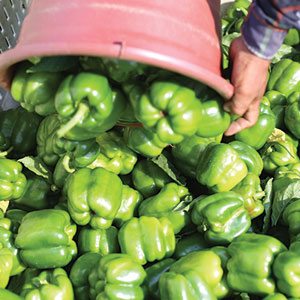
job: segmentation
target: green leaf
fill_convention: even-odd
[[[51,172],[40,158],[37,157],[27,156],[17,160],[20,162],[28,169],[35,174],[44,178],[51,184],[52,182],[52,174]]]
[[[262,232],[265,233],[267,232],[270,227],[271,223],[271,211],[272,203],[273,191],[273,187],[272,182],[273,184],[273,178],[270,178],[266,183],[264,190],[265,194],[265,195],[262,201],[264,206],[265,215],[264,215]]]
[[[233,33],[225,35],[224,37],[223,35],[222,42],[222,47],[226,47],[229,48],[231,44],[232,41],[236,38],[240,36],[241,34],[237,32],[233,32]]]
[[[271,216],[272,226],[275,226],[280,218],[286,206],[295,198],[300,198],[300,180],[298,179],[291,179],[287,177],[283,177],[273,182],[273,199]],[[276,183],[276,189],[274,185],[274,184]]]
[[[286,58],[288,57],[286,56],[292,55],[295,51],[295,49],[291,46],[284,44],[282,44],[280,48],[275,55],[272,60],[272,62],[273,64],[279,62],[281,59]]]
[[[170,159],[169,161],[164,153],[162,153],[162,154],[158,156],[151,159],[151,161],[161,168],[172,180],[178,184],[182,185],[186,185],[186,181],[185,177],[183,177],[170,161]]]
[[[58,56],[56,57],[45,57],[41,59],[35,64],[27,70],[27,73],[44,72],[61,72],[69,70],[77,66],[78,64],[78,57],[72,56]]]

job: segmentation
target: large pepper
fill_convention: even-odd
[[[132,179],[134,187],[146,198],[154,195],[158,193],[163,186],[172,181],[170,177],[158,166],[150,160],[145,160],[145,159],[137,162],[132,172]]]
[[[73,147],[69,147],[68,151],[64,155],[60,157],[55,166],[53,174],[53,182],[58,188],[62,188],[65,183],[66,179],[70,173],[73,173],[74,171],[84,167],[94,168],[97,166],[93,166],[93,163],[97,158],[100,153],[100,147],[94,138],[90,140],[82,141],[77,143],[73,143]],[[71,141],[70,146],[72,145]]]
[[[244,200],[244,205],[249,214],[251,218],[255,218],[260,215],[264,212],[264,206],[262,202],[262,198],[263,198],[265,194],[260,184],[260,179],[257,175],[252,173],[248,173],[246,177],[236,186],[231,190],[242,196]]]
[[[63,78],[62,74],[54,72],[36,72],[32,73],[28,71],[32,65],[25,63],[19,66],[15,75],[12,81],[11,89],[11,93],[14,99],[19,102],[21,106],[30,112],[35,112],[40,115],[45,116],[55,113],[54,100],[56,92]]]
[[[223,100],[220,95],[211,89],[207,88],[197,96],[200,98],[201,106],[201,111],[198,117],[200,121],[196,134],[197,135],[203,137],[216,137],[222,135],[228,128],[231,122],[230,114],[223,110]]]
[[[72,284],[65,270],[61,268],[57,268],[52,270],[46,270],[42,271],[29,269],[24,272],[29,272],[29,274],[26,278],[24,285],[22,286],[21,297],[23,297],[27,300],[36,300],[34,299],[49,300],[57,299],[62,300],[74,300],[74,294]]]
[[[159,218],[162,217],[167,217],[172,224],[175,234],[179,233],[190,221],[189,215],[185,209],[192,200],[191,196],[187,188],[183,186],[178,185],[175,183],[168,183],[163,187],[159,193],[155,195],[143,200],[139,206],[138,209],[139,216],[151,216]],[[175,215],[180,216],[174,220],[176,222],[172,222],[174,219],[171,217]]]
[[[149,89],[140,95],[134,105],[135,116],[145,127],[154,131],[162,142],[168,144],[175,144],[180,142],[187,136],[195,134],[200,125],[201,105],[199,99],[197,99],[194,91],[182,85],[168,81],[157,81],[152,83]]]
[[[11,148],[14,154],[18,156],[31,153],[35,150],[36,146],[36,135],[39,125],[41,121],[41,117],[34,113],[29,112],[20,107],[16,108],[5,111],[0,111],[0,151],[5,151]]]
[[[25,176],[22,172],[22,164],[16,161],[0,157],[0,201],[5,200],[11,200],[19,198],[24,194],[25,189],[26,185],[26,181],[27,181]]]
[[[221,142],[222,134],[216,137],[206,138],[195,135],[185,138],[182,142],[173,146],[171,151],[174,158],[174,164],[183,174],[192,178],[196,178],[196,168],[198,160],[201,154],[209,143],[213,142],[217,142],[217,143]]]
[[[290,246],[288,251],[285,251],[279,254],[276,258],[273,265],[273,272],[276,278],[277,287],[279,291],[290,297],[300,298],[300,284],[299,286],[300,276],[299,274],[300,270],[300,240],[295,240]]]
[[[133,218],[124,224],[119,231],[118,236],[121,252],[129,254],[136,261],[143,265],[148,262],[152,262],[156,260],[160,260],[167,257],[170,257],[173,253],[175,249],[175,237],[172,225],[168,219],[164,217],[158,219],[154,217],[143,216],[139,218]]]
[[[143,285],[145,292],[146,296],[145,299],[149,299],[150,300],[155,299],[160,300],[159,287],[158,285],[161,275],[169,270],[171,266],[175,261],[175,260],[171,258],[167,258],[165,259],[160,261],[156,263],[145,269],[147,275],[144,281]]]
[[[159,286],[161,299],[168,300],[182,300],[187,299],[191,300],[202,299],[217,299],[215,292],[215,290],[221,282],[223,271],[221,265],[221,260],[217,254],[209,250],[203,250],[201,251],[193,252],[183,257],[173,264],[171,266],[168,272],[166,272],[159,278]]]
[[[98,135],[96,139],[100,147],[100,152],[95,161],[88,167],[92,168],[97,167],[102,167],[114,173],[123,175],[128,174],[133,170],[134,166],[137,161],[137,154],[127,147],[122,137],[118,132],[114,131],[110,131]]]
[[[137,214],[138,206],[139,206],[143,199],[142,195],[136,190],[132,188],[127,185],[123,185],[122,192],[122,196],[121,205],[116,215],[114,221],[114,225],[115,223],[117,227],[121,227],[125,222],[129,220],[133,217],[138,215]]]
[[[177,259],[183,257],[192,252],[193,252],[205,249],[210,248],[210,244],[209,243],[204,237],[204,235],[198,232],[195,232],[195,233],[184,235],[178,239],[173,257]]]
[[[154,157],[160,155],[163,150],[168,144],[164,142],[159,138],[158,134],[147,129],[143,127],[126,127],[124,131],[124,135],[123,135],[126,145],[131,149],[137,153],[143,156],[148,157]]]
[[[22,272],[25,268],[25,267],[20,257],[19,252],[15,245],[15,233],[13,223],[9,218],[1,218],[0,221],[0,247],[2,247],[2,249],[7,249],[11,252],[12,256],[12,268],[10,272],[10,276],[16,275]]]
[[[144,299],[144,293],[141,286],[146,276],[146,273],[142,266],[136,262],[128,255],[122,253],[118,254],[109,254],[101,258],[89,275],[90,293],[90,297],[91,299],[124,300],[131,299],[140,300]]]
[[[3,247],[0,241],[0,288],[5,288],[7,285],[9,281],[11,273],[13,266],[13,255],[11,251],[7,248],[1,248]]]
[[[41,209],[50,208],[54,206],[56,200],[52,194],[51,196],[51,189],[50,185],[47,180],[40,176],[34,174],[30,172],[27,176],[27,181],[25,189],[23,194],[21,197],[14,200],[13,205],[20,208],[27,210],[36,210]]]
[[[278,129],[275,129],[268,139],[265,145],[260,151],[264,166],[265,171],[272,174],[279,167],[285,166],[285,165],[297,163],[299,160],[297,153],[298,141],[291,137],[286,133]]]
[[[118,231],[116,227],[112,226],[107,229],[94,229],[87,227],[83,227],[80,231],[78,238],[78,248],[80,253],[88,253],[86,252],[98,253],[102,256],[106,255],[110,253],[115,253],[119,252],[118,235]]]
[[[296,92],[292,93],[287,99],[287,105],[285,109],[284,121],[286,126],[293,135],[298,139],[300,138],[300,130],[298,125],[300,121],[300,111],[299,107],[300,101],[300,92]],[[299,72],[300,74],[300,69]]]
[[[272,277],[272,265],[275,258],[279,253],[286,250],[286,247],[278,240],[273,237],[265,235],[252,233],[246,233],[234,239],[228,247],[228,252],[230,257],[227,263],[228,274],[227,279],[228,284],[233,290],[261,296],[273,293],[275,292],[275,283]]]
[[[284,296],[286,295],[284,295],[280,293],[272,293],[274,294],[267,295],[267,296],[262,299],[265,300],[287,300],[289,299]],[[289,298],[291,300],[293,299]]]
[[[205,185],[213,191],[218,192],[229,191],[241,181],[247,174],[247,166],[241,158],[238,153],[233,147],[228,144],[222,143],[219,144],[215,143],[210,143],[205,149],[200,156],[197,166],[196,173],[196,178],[199,183]]]
[[[90,224],[93,229],[106,229],[110,227],[120,208],[122,200],[122,181],[117,175],[102,168],[88,169],[90,168],[83,168],[70,175],[64,187],[68,205],[68,209],[73,220],[79,225],[85,225]]]
[[[275,90],[281,93],[287,97],[294,91],[299,91],[300,87],[300,63],[294,61],[290,59],[282,59],[274,65],[270,74],[268,83],[267,88],[269,90]]]
[[[14,243],[19,250],[21,259],[27,266],[40,269],[62,267],[67,265],[77,253],[77,248],[75,243],[72,239],[76,232],[76,225],[72,224],[69,215],[66,211],[53,209],[46,209],[30,212],[23,218]]]
[[[24,298],[6,289],[2,288],[0,288],[0,299],[11,300],[24,300]]]
[[[55,107],[61,119],[63,124],[58,132],[59,137],[65,137],[72,140],[85,140],[96,137],[97,135],[110,129],[115,125],[125,107],[125,98],[119,91],[113,92],[106,78],[103,76],[91,73],[85,73],[83,72],[76,75],[70,75],[63,81],[58,90],[55,97]]]
[[[86,300],[88,296],[89,292],[89,284],[88,277],[92,270],[98,262],[102,256],[98,253],[86,253],[81,256],[74,262],[70,271],[70,279],[72,283],[74,289],[75,299],[78,300]]]
[[[192,213],[192,222],[197,225],[197,230],[204,233],[205,237],[209,242],[220,245],[229,243],[236,237],[246,232],[251,227],[251,220],[248,212],[244,206],[244,199],[237,193],[231,191],[229,192],[223,192],[204,197],[200,196],[193,206]]]
[[[273,131],[275,127],[275,123],[276,121],[275,116],[270,107],[270,103],[265,98],[265,102],[260,102],[260,113],[257,122],[252,126],[248,128],[244,129],[236,134],[235,135],[235,139],[239,141],[243,142],[251,146],[257,150],[261,148],[265,143]]]
[[[280,92],[271,90],[272,91],[267,91],[264,96],[264,98],[266,98],[269,100],[271,109],[274,114],[276,119],[275,126],[275,127],[283,130],[285,127],[284,121],[285,109],[287,102],[287,100],[285,96],[281,93]],[[264,101],[266,100],[261,100]]]
[[[263,161],[259,153],[252,147],[245,143],[238,141],[234,141],[229,143],[238,153],[240,157],[244,162],[248,168],[248,172],[251,173],[255,174],[259,176],[261,173],[263,169]]]

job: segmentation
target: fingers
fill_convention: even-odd
[[[235,89],[233,97],[224,103],[224,110],[240,116],[241,117],[233,122],[224,135],[232,135],[248,127],[252,126],[256,123],[259,113],[259,104],[260,100],[264,94],[267,82],[268,69],[270,62],[260,58],[250,52],[245,45],[242,38],[238,38],[232,43],[230,51],[230,56],[233,68],[232,67],[231,82]]]
[[[253,126],[256,122],[258,118],[259,114],[259,108],[260,100],[256,99],[251,105],[246,113],[241,117],[233,122],[224,134],[227,136],[233,135],[242,130],[249,127]]]

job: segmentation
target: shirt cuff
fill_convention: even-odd
[[[245,44],[250,51],[257,56],[264,59],[272,59],[282,44],[287,33],[287,30],[278,29],[273,27],[260,18],[258,8],[254,4],[247,17],[242,27],[241,31]]]

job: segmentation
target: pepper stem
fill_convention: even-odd
[[[67,133],[80,122],[84,119],[87,114],[89,110],[89,106],[83,103],[80,103],[78,107],[78,109],[74,116],[65,124],[61,126],[59,130],[57,132],[58,137],[60,138],[65,136],[66,134]]]
[[[65,155],[62,162],[64,168],[68,173],[72,173],[76,171],[75,169],[70,167],[70,157],[69,155]]]
[[[13,149],[13,147],[11,147],[7,150],[2,152],[0,152],[0,158],[6,157]]]

